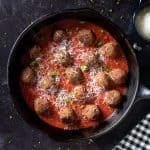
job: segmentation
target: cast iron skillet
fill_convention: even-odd
[[[56,139],[61,140],[83,139],[94,138],[99,137],[107,133],[112,130],[124,119],[131,108],[134,104],[138,89],[139,85],[139,69],[136,57],[134,53],[128,40],[122,31],[113,23],[106,18],[102,16],[97,12],[93,10],[89,9],[78,9],[74,10],[70,10],[64,11],[60,13],[56,13],[52,15],[47,15],[40,18],[27,27],[21,34],[16,41],[10,53],[10,57],[9,57],[7,69],[8,77],[8,83],[10,91],[10,95],[15,104],[18,111],[27,122],[31,125],[35,127],[40,129]],[[124,101],[114,115],[102,123],[99,127],[95,128],[87,129],[83,129],[76,131],[66,131],[49,126],[41,121],[36,115],[36,114],[29,109],[24,101],[20,91],[19,84],[19,77],[21,68],[20,63],[20,58],[21,54],[25,52],[33,43],[32,38],[35,33],[37,33],[40,28],[46,25],[51,24],[61,19],[77,19],[84,20],[95,23],[103,27],[113,35],[120,44],[123,49],[128,61],[129,69],[129,73],[128,90],[126,95],[123,101]],[[139,97],[141,96],[139,93]]]

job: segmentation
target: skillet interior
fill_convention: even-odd
[[[130,45],[124,35],[117,26],[112,23],[98,13],[93,10],[87,9],[80,10],[70,10],[60,13],[53,15],[47,15],[37,20],[31,25],[27,28],[23,32],[19,37],[13,47],[9,57],[8,66],[8,82],[10,90],[10,93],[18,111],[28,123],[37,128],[39,128],[53,137],[60,140],[73,139],[78,139],[91,138],[98,137],[106,133],[114,128],[124,118],[131,107],[134,101],[135,96],[137,91],[139,76],[138,66],[135,55],[130,46]],[[20,91],[19,84],[19,77],[21,68],[20,61],[20,57],[33,43],[32,39],[33,35],[39,31],[39,29],[46,25],[51,24],[59,20],[64,19],[70,19],[76,19],[83,20],[95,23],[101,26],[111,33],[116,39],[120,44],[127,58],[129,67],[129,71],[128,90],[127,94],[124,98],[124,101],[114,115],[102,123],[99,127],[93,129],[87,129],[75,131],[65,131],[61,129],[57,129],[53,127],[51,127],[44,123],[29,109],[24,101]]]

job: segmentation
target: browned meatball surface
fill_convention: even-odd
[[[100,48],[99,50],[100,54],[102,52],[106,57],[115,58],[116,57],[118,53],[117,50],[118,44],[115,42],[109,42],[107,43]]]
[[[110,76],[115,84],[121,84],[125,82],[127,75],[127,74],[124,70],[120,69],[114,69],[110,72]]]
[[[104,96],[104,100],[106,103],[107,104],[112,107],[116,107],[121,101],[121,96],[119,92],[120,91],[115,90],[111,90],[111,91],[106,92]]]
[[[34,101],[34,108],[36,113],[41,115],[44,114],[48,113],[49,111],[49,104],[47,100],[46,99],[38,98]]]
[[[82,82],[84,78],[83,75],[82,70],[81,72],[80,68],[76,67],[70,67],[66,69],[65,73],[66,77],[69,81],[70,82],[74,84],[78,84]]]
[[[96,84],[101,87],[105,89],[107,89],[109,86],[109,79],[108,75],[104,72],[99,72],[96,76]]]
[[[66,108],[61,108],[58,113],[60,118],[64,123],[69,124],[73,123],[74,122],[76,118],[75,119],[75,114],[71,108],[65,107]]]
[[[89,46],[93,45],[96,39],[95,35],[94,34],[91,30],[87,29],[81,29],[83,30],[79,30],[78,35],[80,42],[87,46]]]
[[[44,76],[39,80],[38,85],[40,88],[47,89],[51,87],[54,83],[54,78],[53,78],[50,76]]]
[[[32,47],[29,51],[29,55],[31,59],[34,59],[40,56],[41,54],[41,50],[40,46],[36,45]]]
[[[64,39],[65,35],[65,31],[63,30],[56,30],[53,35],[53,40],[56,42],[60,42]]]
[[[80,100],[86,99],[85,98],[85,93],[86,91],[84,86],[82,85],[79,85],[75,86],[72,92],[73,99],[74,98]]]
[[[84,65],[88,66],[92,66],[96,64],[98,61],[97,60],[97,56],[94,52],[90,51],[86,52],[85,52],[81,54],[81,60],[83,64]]]
[[[59,51],[54,55],[54,59],[58,65],[67,66],[71,64],[72,62],[72,61],[71,57],[69,53],[65,51]]]
[[[36,79],[34,71],[29,67],[26,67],[22,72],[21,76],[21,80],[22,82],[27,84],[31,84],[35,83],[35,77]]]
[[[84,117],[90,120],[97,120],[100,116],[100,111],[98,107],[99,106],[93,105],[87,105],[83,110],[82,114],[83,114]]]

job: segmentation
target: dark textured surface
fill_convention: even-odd
[[[121,138],[149,111],[150,104],[150,100],[145,100],[137,102],[132,110],[129,114],[127,118],[114,130],[110,133],[100,138],[93,141],[81,141],[70,143],[66,143],[58,141],[55,141],[50,137],[39,130],[32,127],[23,120],[16,110],[10,97],[8,93],[6,71],[7,61],[10,50],[14,42],[23,29],[27,26],[33,21],[43,15],[46,14],[65,9],[88,7],[95,9],[100,12],[105,16],[106,16],[121,27],[128,36],[132,43],[135,42],[139,44],[143,44],[135,34],[132,25],[132,17],[133,13],[137,6],[138,2],[137,0],[121,0],[119,5],[116,4],[117,0],[94,0],[40,0],[0,0],[0,150],[29,150],[33,149],[42,150],[58,150],[56,149],[65,150],[72,150],[76,149],[83,150],[110,150],[114,145],[118,143]],[[141,74],[141,81],[148,87],[150,86],[149,73],[150,63],[149,56],[150,58],[149,46],[142,51],[138,53],[138,60],[140,64]],[[113,8],[112,13],[109,12],[111,8]]]

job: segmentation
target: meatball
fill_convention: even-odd
[[[72,59],[71,58],[70,54],[68,52],[64,51],[58,51],[54,56],[54,58],[55,60],[58,65],[67,66],[70,64],[71,64]]]
[[[125,82],[126,78],[127,75],[125,71],[121,69],[114,69],[110,72],[110,76],[115,84],[121,84]]]
[[[35,74],[33,70],[29,67],[26,67],[22,72],[21,76],[21,80],[22,82],[27,84],[31,84],[35,83]]]
[[[81,70],[79,69],[81,68],[74,67],[70,67],[66,69],[65,73],[66,77],[69,81],[70,82],[74,84],[78,84],[82,82],[84,78],[83,79],[83,74]]]
[[[96,84],[101,87],[105,89],[107,89],[109,86],[109,79],[108,75],[104,72],[99,72],[96,76]]]
[[[85,89],[83,85],[78,85],[77,87],[76,85],[72,92],[73,97],[76,99],[80,100],[83,99],[81,100],[85,99]]]
[[[84,65],[88,66],[92,66],[97,63],[97,57],[95,53],[91,51],[87,51],[89,52],[85,52],[81,54],[81,61],[82,61]]]
[[[79,30],[78,35],[80,42],[87,46],[89,46],[93,45],[96,39],[95,35],[91,30],[87,29],[81,29],[83,30]]]
[[[104,54],[106,57],[115,58],[117,55],[117,49],[116,49],[118,46],[119,45],[115,42],[111,42],[107,43],[100,48],[100,52],[102,50]]]
[[[41,115],[45,114],[49,112],[49,104],[47,100],[45,99],[37,98],[36,100],[35,98],[34,105],[34,109],[37,114]]]
[[[40,88],[47,89],[51,87],[54,83],[54,78],[53,78],[50,76],[44,76],[39,80],[38,85]]]
[[[56,42],[61,42],[63,40],[65,36],[65,32],[62,30],[56,30],[53,35],[53,40]]]
[[[70,124],[74,122],[75,120],[75,114],[73,110],[71,108],[65,107],[66,108],[61,108],[58,113],[59,114],[59,118],[61,119],[63,123],[68,124]]]
[[[82,114],[83,114],[84,117],[90,120],[95,120],[99,119],[101,113],[98,107],[99,106],[93,105],[87,105],[83,110]]]
[[[120,91],[114,90],[113,90],[106,92],[104,95],[104,100],[106,103],[107,104],[112,107],[116,107],[121,101],[121,96],[119,92]]]
[[[41,54],[41,50],[40,46],[36,45],[32,47],[29,51],[29,55],[31,59],[34,59],[40,56]]]

